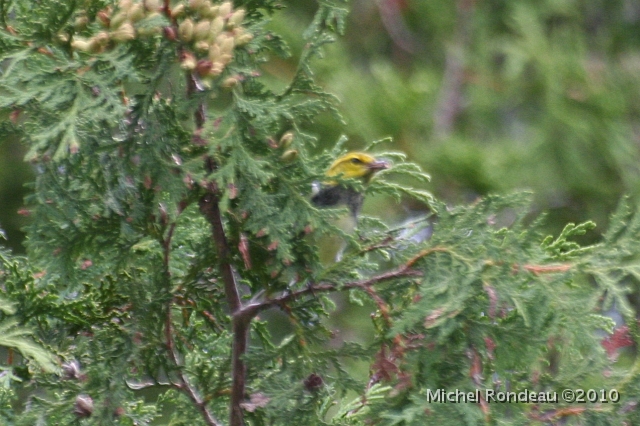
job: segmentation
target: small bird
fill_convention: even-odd
[[[362,179],[363,183],[368,183],[376,172],[384,169],[388,169],[390,165],[387,161],[379,160],[372,156],[364,153],[356,152],[350,152],[336,159],[326,173],[326,177],[336,177]],[[327,181],[322,184],[314,183],[314,194],[311,200],[313,204],[319,207],[333,207],[345,204],[349,209],[353,217],[356,219],[362,206],[364,195],[360,192],[348,187],[341,185],[334,181]]]

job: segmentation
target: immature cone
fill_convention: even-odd
[[[174,27],[172,26],[167,26],[163,28],[163,33],[166,38],[171,41],[173,41],[177,40],[177,33]]]
[[[281,159],[284,162],[291,162],[294,160],[298,157],[298,151],[296,150],[287,150],[282,154]]]
[[[77,17],[74,22],[74,28],[79,31],[80,31],[86,28],[89,22],[89,18],[86,16],[82,15],[82,16]]]
[[[110,38],[109,34],[103,31],[97,34],[90,39],[89,40],[89,51],[96,53],[103,51],[105,46],[108,44]]]
[[[180,37],[181,41],[187,42],[191,41],[193,37],[194,28],[194,24],[191,19],[187,18],[188,19],[183,20],[179,26],[178,30]]]
[[[144,8],[141,3],[136,3],[132,5],[127,14],[127,18],[133,23],[137,22],[145,17],[145,13]]]
[[[323,385],[324,383],[322,377],[314,373],[311,373],[303,382],[303,384],[306,390],[310,392],[315,392],[319,390]]]
[[[238,9],[230,16],[228,21],[228,25],[234,27],[240,25],[244,19],[245,15],[245,10],[243,9]]]
[[[280,147],[285,149],[289,147],[291,144],[293,140],[294,136],[293,132],[288,132],[284,133],[280,139],[279,144]]]
[[[73,38],[75,39],[71,42],[71,46],[74,50],[86,52],[90,52],[92,44],[88,41],[83,39],[77,38]]]
[[[195,47],[195,49],[202,52],[207,51],[208,51],[210,46],[208,42],[204,40],[201,40],[196,43],[194,47]]]
[[[203,4],[205,0],[189,0],[189,8],[193,10],[197,10]]]
[[[84,418],[89,417],[92,415],[94,408],[93,400],[90,396],[85,394],[82,394],[77,396],[74,406],[74,410],[73,411],[76,416],[80,418]]]
[[[62,364],[62,380],[78,380],[81,376],[81,368],[79,362],[76,360],[72,360]]]
[[[223,72],[224,68],[224,64],[223,64],[219,62],[213,62],[213,65],[209,73],[209,75],[213,76],[217,76],[221,74]]]
[[[145,6],[150,12],[159,12],[162,6],[160,0],[144,0]]]
[[[225,33],[222,33],[217,37],[216,42],[220,46],[221,54],[231,54],[233,50],[235,42],[233,37]]]
[[[197,62],[196,69],[198,73],[200,76],[204,76],[209,74],[212,68],[213,64],[210,60],[202,59]]]
[[[210,18],[214,18],[218,16],[219,12],[219,6],[217,5],[213,5],[209,10],[209,16]]]
[[[118,7],[120,10],[124,10],[125,12],[129,10],[133,4],[133,0],[120,0],[118,4]]]
[[[121,42],[131,40],[135,38],[135,30],[132,24],[128,22],[125,22],[115,31],[111,33],[111,37],[114,41]]]
[[[195,25],[194,32],[194,37],[196,41],[204,40],[208,38],[211,24],[211,22],[207,20],[201,20]]]
[[[246,44],[250,42],[253,38],[253,35],[249,33],[244,33],[235,38],[235,43],[237,46],[241,46]]]
[[[108,28],[110,25],[110,10],[108,9],[104,9],[106,10],[102,10],[97,13],[96,17],[98,20],[103,26]]]
[[[209,55],[209,59],[213,62],[217,61],[220,57],[221,55],[221,51],[219,45],[213,43],[210,47],[208,57]]]
[[[208,0],[204,0],[197,10],[201,17],[209,17],[210,9],[212,6],[211,2]]]
[[[227,2],[222,3],[219,8],[218,12],[223,18],[227,18],[227,17],[232,11],[232,3],[227,1]]]
[[[192,53],[188,52],[184,53],[181,59],[181,68],[187,70],[192,70],[196,68],[197,64],[196,58],[195,57]]]
[[[124,23],[127,18],[127,14],[126,12],[121,10],[120,12],[119,12],[111,18],[110,27],[113,30],[117,29],[122,23]]]
[[[239,81],[237,77],[227,77],[221,84],[221,86],[225,88],[231,88],[237,85]]]
[[[171,16],[172,18],[176,18],[182,16],[185,12],[185,5],[182,3],[181,3],[177,5],[171,10]]]
[[[110,37],[108,33],[104,31],[100,32],[90,39],[92,41],[102,46],[106,45],[109,41]]]
[[[211,21],[211,23],[208,36],[211,41],[215,40],[217,36],[221,33],[224,28],[224,19],[220,16],[217,17]]]
[[[225,53],[221,54],[218,60],[218,62],[223,63],[221,64],[226,65],[228,64],[232,61],[233,57],[231,54],[223,54]]]

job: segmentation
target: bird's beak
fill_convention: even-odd
[[[376,172],[381,170],[388,169],[390,166],[389,162],[382,160],[377,160],[367,165],[368,169],[372,172]]]

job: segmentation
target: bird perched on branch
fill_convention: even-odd
[[[389,168],[389,163],[383,160],[379,160],[372,156],[364,153],[356,152],[351,152],[342,156],[335,160],[326,173],[326,177],[336,177],[361,179],[364,184],[368,183],[376,172]],[[314,194],[311,200],[313,204],[319,207],[333,207],[341,205],[346,205],[349,209],[353,217],[357,219],[357,216],[362,206],[364,195],[354,189],[342,185],[335,181],[328,181],[321,184],[317,183],[314,184]]]

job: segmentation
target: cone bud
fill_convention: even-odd
[[[195,25],[194,32],[194,39],[197,41],[204,40],[208,38],[211,22],[208,20],[201,20]]]
[[[227,18],[227,17],[232,11],[232,3],[228,1],[223,3],[219,6],[218,14],[219,13],[223,18]]]
[[[115,30],[116,29],[127,19],[127,13],[124,11],[120,11],[115,15],[111,18],[110,27],[110,28]]]
[[[93,414],[94,406],[93,400],[90,396],[85,394],[82,394],[77,396],[76,400],[75,400],[73,413],[79,418],[84,418],[89,417]]]
[[[162,6],[160,0],[144,0],[145,8],[151,12],[159,12]]]
[[[118,8],[122,11],[126,12],[132,7],[133,3],[133,1],[131,0],[120,0],[118,4]]]
[[[75,50],[86,52],[89,52],[91,49],[91,43],[88,41],[83,39],[75,38],[74,39],[71,43],[71,47]]]
[[[106,8],[97,12],[96,17],[98,20],[102,25],[103,26],[108,28],[110,24],[110,22],[111,14],[112,10],[110,6]]]
[[[202,52],[208,51],[210,46],[208,42],[206,40],[202,40],[195,43],[195,49]]]
[[[173,18],[177,18],[181,16],[185,13],[185,5],[182,3],[181,3],[177,5],[171,10],[171,17]]]
[[[171,41],[173,41],[177,40],[177,34],[175,28],[172,26],[167,26],[163,28],[163,33],[165,37],[166,38]]]
[[[231,88],[237,85],[239,81],[240,80],[236,77],[234,77],[233,76],[225,79],[221,84],[222,87],[227,88]]]
[[[212,6],[211,2],[208,0],[204,0],[201,4],[197,9],[197,10],[201,17],[205,18],[209,18],[210,9]]]
[[[210,60],[213,62],[219,59],[221,55],[221,51],[219,45],[217,44],[212,44],[209,49],[209,53],[208,55]]]
[[[234,27],[240,25],[244,19],[246,13],[244,9],[238,9],[229,17],[228,21],[228,25]]]
[[[189,8],[193,10],[198,10],[201,4],[204,3],[205,0],[189,0]]]
[[[253,38],[253,35],[249,33],[244,33],[239,35],[234,39],[237,46],[241,46],[245,45],[250,42]]]
[[[181,59],[181,68],[187,70],[192,70],[196,68],[197,64],[196,58],[195,57],[192,53],[188,52],[184,53]]]
[[[208,36],[211,41],[215,40],[222,31],[224,28],[224,19],[220,16],[218,16],[211,21],[211,25],[209,30],[209,34]]]
[[[75,19],[74,26],[75,29],[79,31],[85,29],[87,26],[89,22],[89,18],[85,15],[81,15]]]
[[[293,149],[285,151],[282,155],[280,159],[284,162],[291,162],[295,160],[298,156],[298,151]]]
[[[221,34],[217,37],[216,42],[220,45],[220,49],[222,54],[231,54],[233,50],[235,43],[234,38],[224,33],[222,34]]]
[[[213,64],[210,60],[204,59],[202,59],[197,62],[196,69],[197,71],[200,76],[204,76],[208,75],[212,68]]]
[[[194,31],[194,24],[192,20],[188,18],[180,23],[178,30],[181,41],[188,42],[192,40]]]
[[[111,33],[111,36],[114,41],[121,42],[131,40],[135,38],[135,30],[132,24],[127,22],[120,26],[117,30]]]
[[[145,15],[144,8],[141,3],[136,3],[132,5],[127,14],[127,18],[133,23],[134,23],[144,18]]]
[[[213,7],[212,5],[209,11],[209,16],[210,18],[214,18],[218,16],[219,14],[219,7],[218,5],[214,5]]]
[[[291,144],[294,138],[294,136],[293,132],[289,131],[282,135],[279,142],[279,146],[282,148],[287,149]]]

